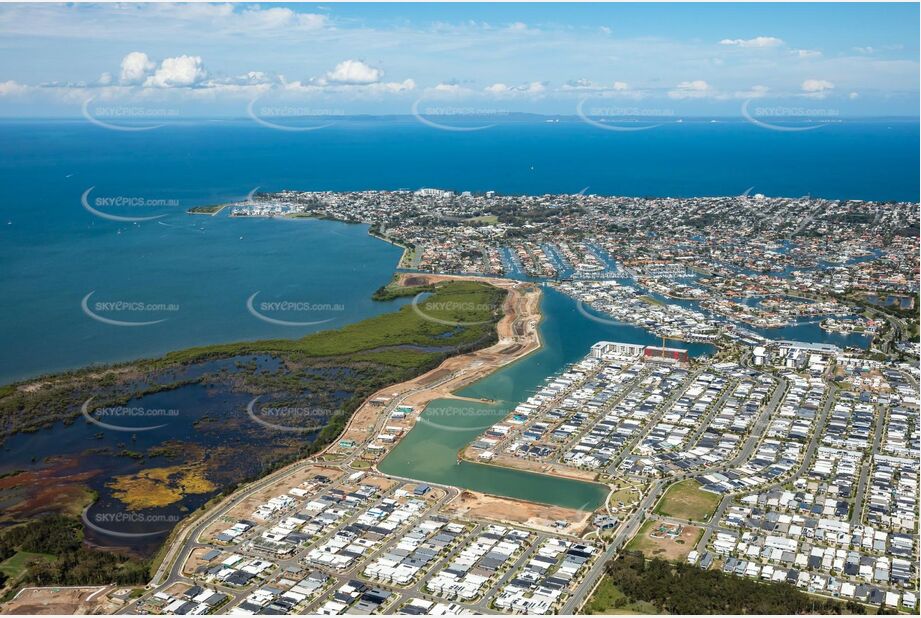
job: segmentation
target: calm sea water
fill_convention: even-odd
[[[241,198],[253,189],[351,190],[432,187],[514,193],[577,192],[649,196],[734,195],[749,189],[771,195],[897,200],[918,200],[918,122],[894,121],[849,122],[798,133],[778,133],[740,122],[686,123],[633,133],[608,132],[575,122],[516,122],[468,133],[438,131],[409,119],[385,120],[344,120],[322,130],[303,133],[273,131],[246,121],[200,121],[133,133],[110,131],[79,121],[0,122],[0,266],[3,328],[0,332],[0,383],[94,363],[146,357],[193,345],[267,337],[289,337],[348,323],[393,308],[368,299],[372,291],[390,278],[400,250],[367,236],[365,227],[317,221],[236,220],[183,214],[191,206]],[[122,197],[137,200],[177,200],[179,205],[99,207],[109,213],[166,216],[136,225],[94,217],[81,206],[81,194],[94,186],[89,199]],[[257,291],[255,303],[282,302],[330,306],[326,309],[266,310],[276,320],[324,323],[290,328],[255,319],[245,304]],[[164,321],[149,326],[119,327],[89,319],[80,303],[92,291],[88,306],[108,318],[123,321]],[[105,309],[118,300],[132,303],[130,311]]]

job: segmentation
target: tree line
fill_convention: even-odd
[[[674,563],[656,558],[646,561],[641,552],[627,552],[608,563],[606,570],[616,586],[626,597],[622,602],[646,601],[654,605],[660,613],[683,614],[866,614],[866,607],[854,601],[842,601],[822,600],[806,594],[788,583],[766,583],[726,574],[718,570],[703,570],[698,567],[684,563]]]
[[[54,555],[54,559],[36,559],[29,562],[20,582],[42,586],[55,585],[103,585],[113,583],[124,585],[146,583],[149,578],[149,563],[126,555],[113,552],[91,550],[83,545],[83,531],[81,522],[74,518],[58,515],[48,515],[5,530],[0,536],[0,561],[5,560],[20,551]]]

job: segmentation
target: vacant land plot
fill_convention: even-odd
[[[654,614],[658,613],[652,604],[642,601],[630,601],[614,583],[610,576],[605,575],[598,587],[584,607],[581,613],[591,615],[621,615]]]
[[[464,489],[457,498],[445,505],[444,511],[462,517],[523,524],[541,531],[577,535],[583,532],[590,521],[591,513],[562,507],[539,504],[484,494]],[[558,522],[566,522],[566,527],[557,527]]]
[[[654,509],[657,514],[681,519],[697,521],[706,521],[711,517],[720,501],[720,495],[700,490],[700,484],[695,480],[686,480],[671,486]]]
[[[628,545],[627,549],[633,551],[640,551],[648,558],[658,558],[675,561],[684,560],[695,546],[701,535],[702,529],[695,526],[681,526],[680,532],[676,536],[677,526],[648,519]]]
[[[60,588],[25,588],[15,598],[4,605],[0,613],[10,615],[58,615],[89,614],[97,613],[104,602],[104,594],[96,594],[105,588],[98,586],[94,587]]]

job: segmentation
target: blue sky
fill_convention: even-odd
[[[429,114],[523,112],[602,115],[738,115],[744,102],[791,115],[917,115],[919,103],[919,6],[915,4],[485,4],[332,4],[58,5],[0,4],[0,116],[79,116],[84,105],[108,115],[246,116],[248,110],[276,116],[335,113],[407,114],[413,109]]]

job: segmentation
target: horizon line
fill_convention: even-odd
[[[587,115],[592,118],[610,118],[616,120],[638,120],[666,122],[674,122],[678,120],[736,120],[749,122],[743,115],[645,115],[641,114],[631,115],[626,114],[621,116]],[[497,119],[513,117],[531,117],[582,120],[578,114],[505,111],[498,113],[466,114],[428,114],[424,116],[444,118],[492,118]],[[833,116],[823,115],[792,115],[781,117],[787,119],[806,119],[831,123],[841,120],[850,120],[885,119],[921,121],[921,115],[890,114],[842,115]],[[413,113],[380,113],[359,112],[355,113],[302,115],[285,116],[290,119],[323,118],[417,118]],[[68,115],[0,115],[0,120],[87,120],[82,114]],[[190,114],[179,117],[173,116],[166,119],[174,122],[191,119],[252,120],[248,115],[216,115]],[[165,119],[161,116],[153,114],[148,116],[136,116],[137,120]]]

